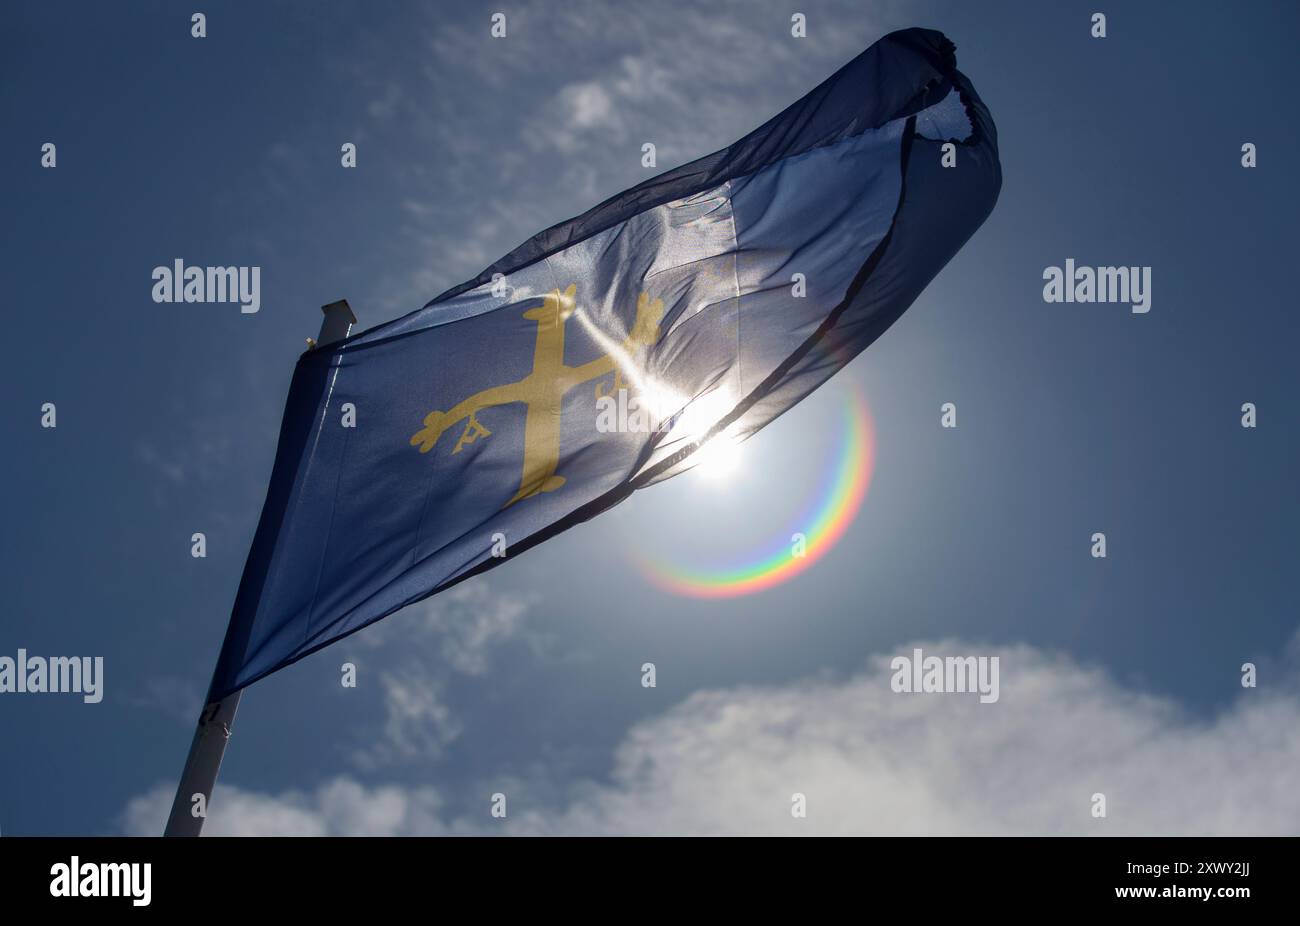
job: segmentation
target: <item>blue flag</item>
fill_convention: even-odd
[[[990,213],[1002,183],[994,125],[968,80],[955,67],[954,46],[939,32],[912,28],[886,36],[796,103],[731,146],[642,183],[576,218],[539,233],[486,270],[404,317],[302,355],[295,369],[266,500],[209,695],[215,701],[395,611],[500,563],[502,541],[511,558],[651,484],[691,467],[694,453],[709,440],[742,441],[807,395],[889,328]]]

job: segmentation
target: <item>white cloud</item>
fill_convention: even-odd
[[[348,778],[336,778],[310,791],[288,791],[274,797],[221,784],[217,786],[213,811],[205,822],[203,835],[222,836],[313,836],[346,835],[394,836],[418,834],[440,834],[444,831],[438,819],[439,796],[431,789],[384,786],[368,788]],[[160,835],[172,802],[174,787],[161,783],[145,793],[131,800],[120,817],[122,829],[127,835]]]
[[[1294,665],[1257,690],[1239,689],[1231,706],[1212,719],[1193,718],[1167,698],[1129,689],[1101,671],[1025,645],[998,648],[943,641],[918,643],[927,653],[1001,656],[1001,699],[984,705],[973,695],[900,695],[890,691],[889,654],[878,656],[858,676],[700,692],[660,716],[633,727],[616,750],[609,781],[541,782],[510,795],[510,818],[503,827],[488,819],[484,807],[447,816],[432,791],[394,786],[372,789],[343,779],[307,796],[295,792],[273,798],[232,789],[237,800],[218,794],[211,819],[227,832],[257,806],[259,832],[272,825],[341,833],[382,825],[405,832],[622,833],[673,834],[1294,834],[1300,814],[1300,706]],[[134,826],[149,818],[156,832],[170,794],[132,802],[125,819]],[[1108,818],[1092,819],[1089,800],[1096,791],[1107,795]],[[791,794],[806,794],[809,817],[798,821],[790,816]],[[529,806],[529,792],[555,793],[567,795],[553,806]],[[1233,665],[1211,684],[1236,685]],[[342,808],[330,805],[332,787],[345,800]]]
[[[991,653],[1001,655],[1002,693],[998,703],[982,705],[975,696],[894,694],[889,687],[888,657],[877,658],[868,671],[845,681],[812,680],[784,686],[699,693],[658,719],[634,728],[617,751],[612,787],[588,787],[558,816],[531,811],[517,822],[521,829],[543,832],[997,834],[1275,833],[1293,831],[1300,811],[1296,769],[1300,767],[1300,703],[1292,692],[1243,691],[1234,707],[1210,722],[1189,718],[1167,699],[1125,689],[1103,673],[1025,646],[995,650],[949,641],[920,644],[928,653]],[[795,821],[788,812],[794,791],[808,795],[809,816]],[[1107,795],[1108,818],[1090,817],[1090,797],[1098,791]],[[1221,684],[1235,684],[1230,669]]]

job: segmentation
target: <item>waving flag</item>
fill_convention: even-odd
[[[616,504],[636,489],[684,471],[705,442],[742,440],[802,399],[891,325],[990,213],[1002,182],[993,122],[968,80],[955,67],[954,46],[939,32],[911,29],[886,36],[784,112],[725,149],[654,178],[530,239],[479,275],[402,318],[302,355],[292,378],[272,479],[208,699],[213,702],[386,615],[506,560],[555,534]]]

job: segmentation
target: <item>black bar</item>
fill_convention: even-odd
[[[115,908],[128,914],[148,910],[208,918],[226,913],[247,916],[283,909],[298,916],[320,912],[332,921],[352,909],[403,919],[477,918],[515,908],[554,915],[591,907],[614,919],[678,916],[710,907],[725,910],[730,920],[743,908],[809,914],[830,903],[857,915],[876,915],[883,909],[913,910],[920,918],[946,911],[1164,910],[1180,914],[1198,908],[1228,915],[1261,903],[1275,909],[1289,899],[1298,841],[1292,838],[1078,838],[696,839],[293,838],[165,840],[160,839],[3,837],[0,843],[0,900],[7,915],[38,907],[84,913]],[[69,866],[74,855],[79,863],[149,863],[149,905],[135,906],[127,888],[117,897],[54,897],[51,892],[60,865]],[[1153,896],[1118,896],[1134,889],[1154,889]],[[1208,888],[1210,897],[1188,896]]]

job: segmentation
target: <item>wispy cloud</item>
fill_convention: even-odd
[[[527,629],[526,620],[532,602],[520,594],[495,590],[481,580],[471,580],[404,612],[399,619],[379,622],[356,637],[356,644],[374,652],[373,659],[382,667],[379,674],[385,719],[379,737],[354,750],[353,759],[360,768],[371,770],[395,763],[437,759],[464,728],[446,702],[445,691],[456,676],[481,676],[489,670],[494,652],[509,644],[527,645],[537,654],[542,638]]]
[[[162,676],[146,680],[141,691],[127,695],[128,703],[153,710],[186,724],[192,723],[203,705],[203,690],[193,678],[183,678],[175,676]]]
[[[381,671],[379,678],[383,693],[385,719],[381,734],[376,742],[353,753],[358,767],[370,770],[397,762],[435,758],[460,734],[462,727],[443,700],[440,676],[411,666],[406,666],[395,671]]]
[[[612,5],[594,2],[514,4],[507,12],[507,37],[491,39],[488,16],[469,22],[429,6],[424,23],[404,27],[423,38],[410,61],[394,61],[394,44],[372,35],[358,41],[363,51],[348,62],[349,79],[363,90],[377,147],[387,143],[389,131],[431,153],[429,163],[388,164],[402,188],[404,223],[390,266],[418,268],[432,261],[438,270],[417,269],[379,281],[383,310],[410,309],[479,270],[535,232],[582,211],[621,188],[726,145],[779,111],[885,32],[905,24],[899,7],[887,7],[863,16],[859,5],[845,0],[810,14],[808,38],[792,38],[788,13],[758,15],[744,0],[721,0],[705,9],[671,4]],[[641,144],[656,144],[658,163],[653,169],[641,166]],[[404,73],[403,90],[397,92],[393,74]],[[472,190],[472,210],[463,194]]]
[[[487,670],[492,650],[508,642],[522,638],[524,642],[535,645],[539,639],[525,633],[525,619],[533,602],[523,594],[500,590],[481,580],[471,580],[405,610],[400,621],[379,622],[366,630],[358,639],[368,647],[391,648],[423,659],[436,655],[438,663],[465,675],[481,675]]]

